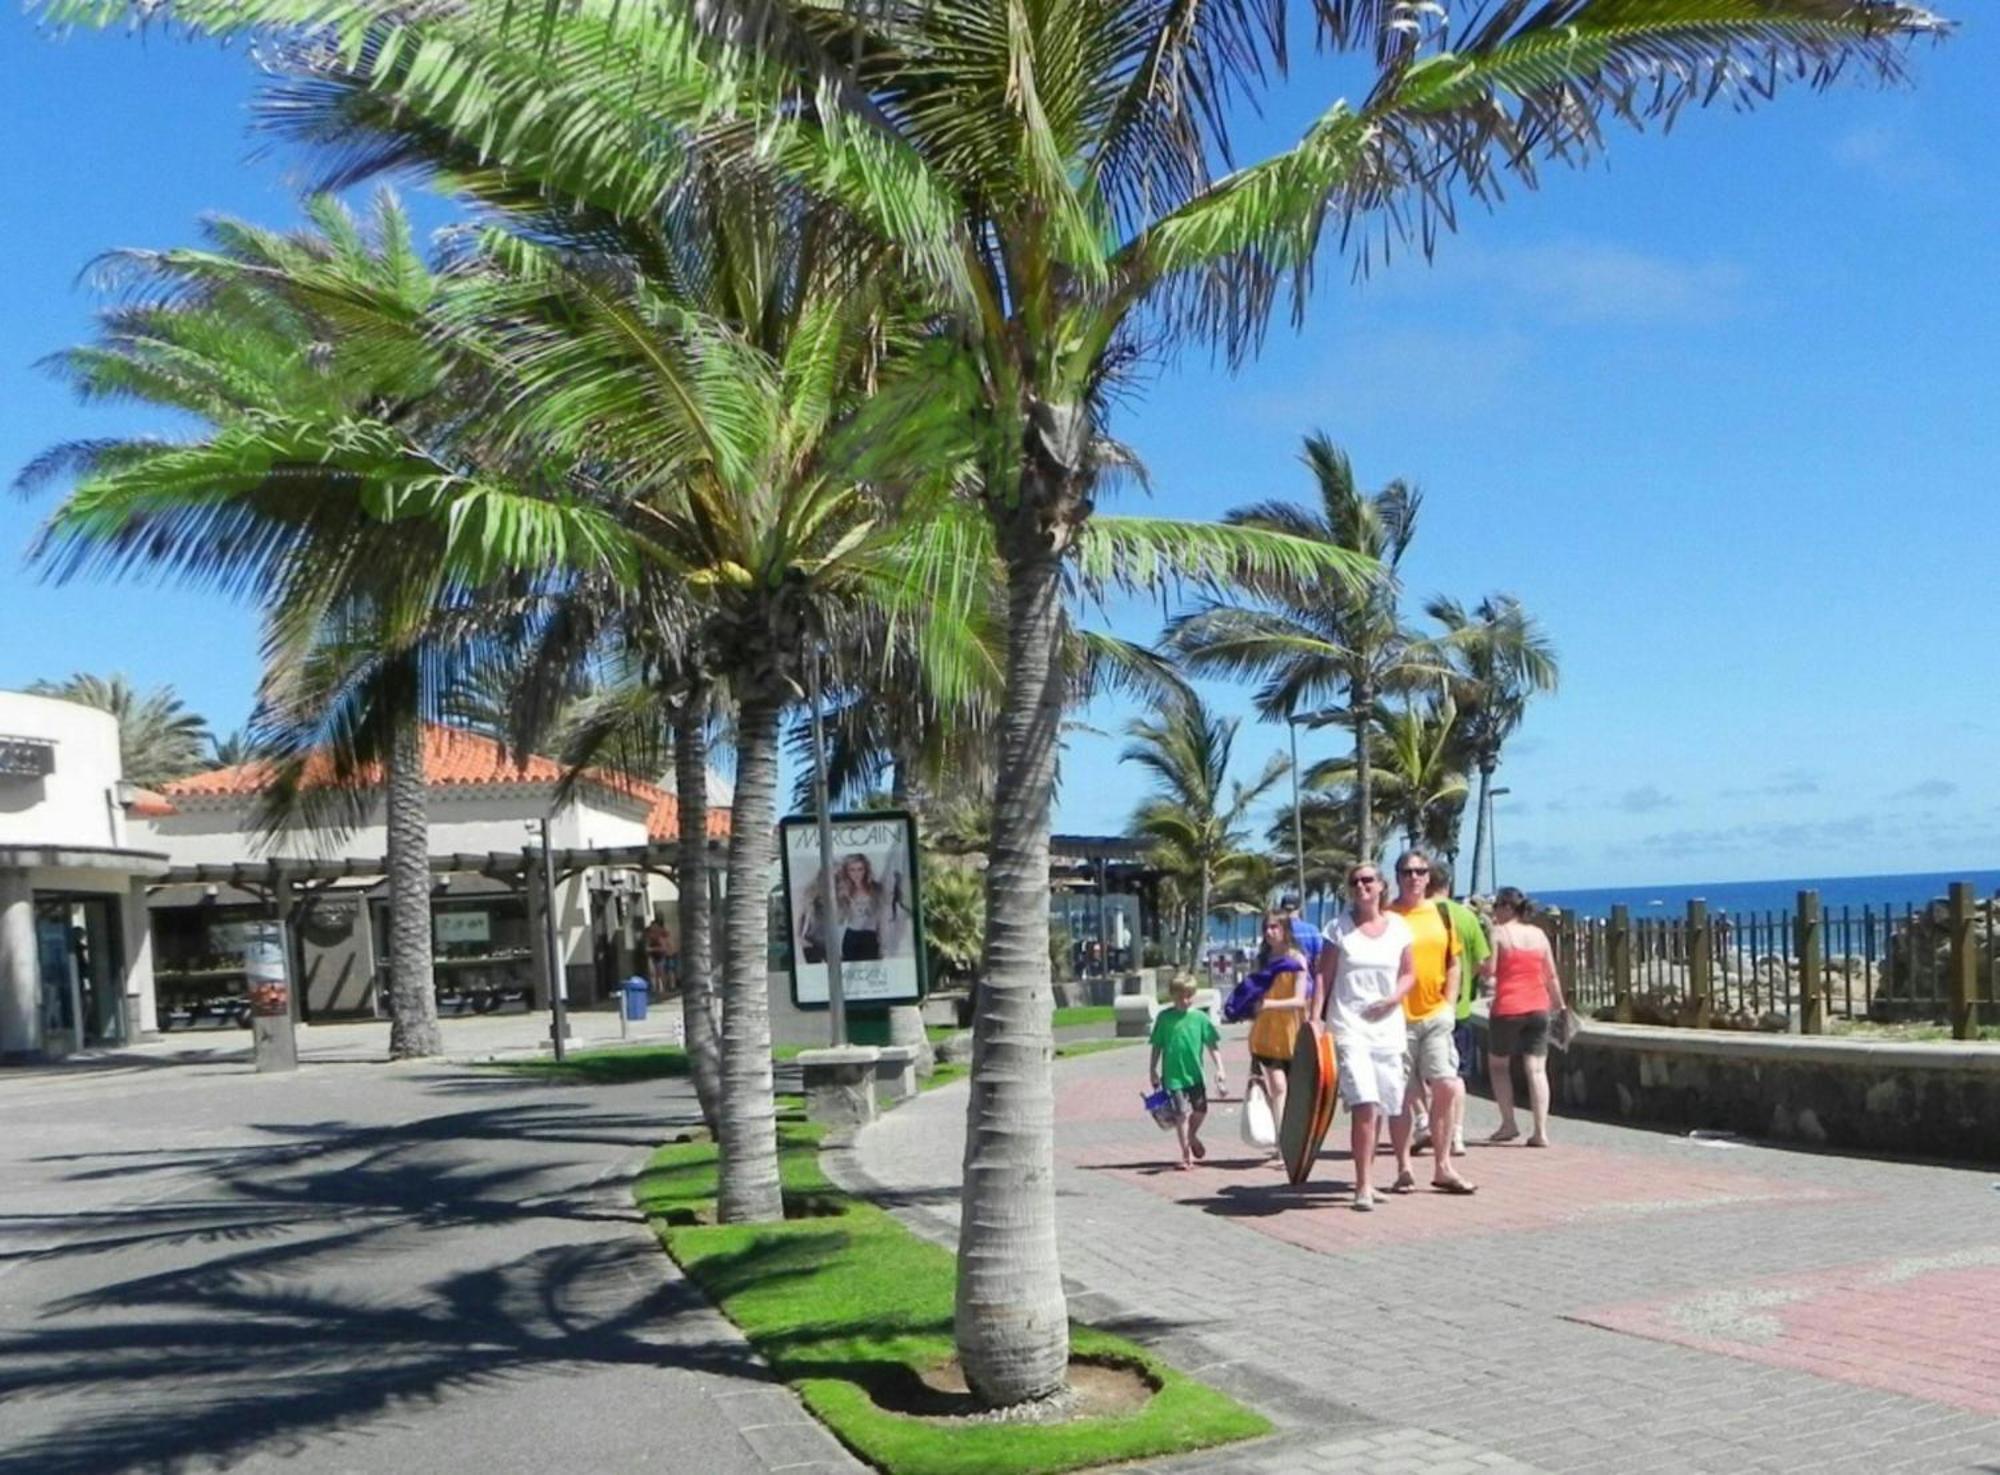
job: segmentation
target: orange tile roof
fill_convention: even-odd
[[[558,761],[539,754],[513,755],[499,741],[468,731],[436,724],[425,725],[424,764],[428,787],[503,787],[545,785],[557,782],[566,770]],[[273,770],[268,762],[258,761],[187,776],[163,785],[167,814],[172,812],[171,797],[247,797],[261,792],[271,781]],[[587,781],[604,790],[648,803],[647,833],[654,840],[672,840],[678,832],[678,804],[675,795],[652,784],[602,769],[587,772]],[[707,828],[710,838],[727,837],[730,829],[730,809],[710,805]],[[317,755],[306,766],[305,784],[326,783],[331,765]]]

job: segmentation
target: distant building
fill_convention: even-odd
[[[65,700],[0,691],[0,1056],[67,1054],[77,1049],[118,1045],[154,1027],[151,949],[145,887],[167,874],[169,860],[143,832],[143,815],[166,807],[159,797],[126,783],[122,777],[118,724],[110,714]]]
[[[147,849],[164,854],[168,871],[150,894],[160,1025],[168,1028],[234,1016],[241,1007],[243,938],[258,926],[277,918],[286,922],[296,1007],[305,1021],[381,1014],[386,985],[386,839],[379,797],[361,825],[339,837],[300,831],[264,836],[256,828],[256,809],[271,776],[267,765],[253,763],[190,776],[162,787],[164,803],[139,822]],[[433,724],[425,733],[436,977],[445,1012],[546,1002],[539,823],[554,803],[562,765],[536,754],[518,758],[486,736]],[[677,932],[677,892],[669,875],[679,823],[676,798],[653,785],[606,773],[584,777],[551,822],[550,841],[559,858],[557,929],[568,998],[583,1006],[606,996],[624,977],[645,972],[638,934],[655,915]],[[727,837],[730,818],[727,793],[711,792],[710,840]]]

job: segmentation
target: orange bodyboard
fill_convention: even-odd
[[[1288,1075],[1285,1108],[1279,1131],[1279,1146],[1289,1180],[1297,1185],[1309,1176],[1332,1120],[1337,1099],[1337,1076],[1332,1036],[1321,1022],[1309,1019],[1300,1028]]]

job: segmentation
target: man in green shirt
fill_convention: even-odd
[[[1434,858],[1426,895],[1445,909],[1458,941],[1461,959],[1456,1010],[1455,1044],[1461,1072],[1468,1081],[1472,1079],[1475,1036],[1468,1022],[1482,969],[1492,952],[1483,921],[1474,910],[1450,898],[1450,870],[1445,862]],[[1462,1109],[1461,1120],[1454,1124],[1452,1155],[1464,1156]]]
[[[1224,1089],[1225,1077],[1219,1056],[1220,1034],[1208,1012],[1191,1008],[1196,984],[1183,976],[1171,984],[1170,1006],[1159,1011],[1151,1031],[1150,1077],[1153,1089],[1167,1091],[1180,1151],[1179,1168],[1188,1170],[1207,1153],[1198,1135],[1207,1111],[1203,1052],[1214,1058],[1218,1091]]]

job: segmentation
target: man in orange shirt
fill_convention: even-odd
[[[1434,1156],[1433,1188],[1443,1192],[1471,1195],[1476,1187],[1456,1173],[1450,1161],[1451,1144],[1464,1093],[1454,1041],[1461,961],[1455,930],[1442,907],[1426,896],[1432,866],[1424,853],[1412,850],[1399,857],[1395,869],[1398,893],[1389,909],[1401,916],[1412,934],[1416,983],[1402,1003],[1407,1017],[1411,1087],[1403,1108],[1406,1117],[1414,1117],[1419,1084],[1429,1087],[1431,1138]],[[1414,1176],[1405,1170],[1389,1191],[1406,1194],[1415,1188]]]

